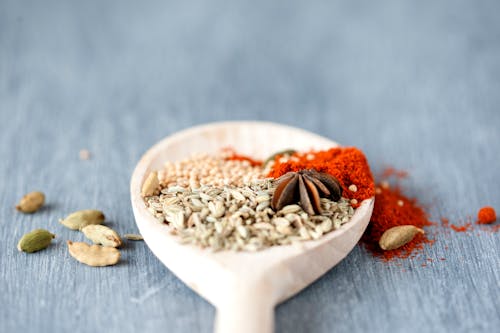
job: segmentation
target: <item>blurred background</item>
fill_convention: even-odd
[[[22,224],[13,210],[0,211],[0,235],[5,241],[0,272],[2,286],[0,321],[1,331],[23,331],[33,324],[48,332],[99,330],[105,325],[108,332],[157,331],[210,332],[215,310],[174,277],[142,244],[135,244],[126,258],[127,264],[112,270],[88,270],[69,261],[63,242],[53,247],[53,258],[18,257],[14,245],[21,234],[77,208],[100,206],[124,232],[135,228],[129,203],[128,182],[135,164],[148,147],[169,134],[196,124],[225,120],[267,120],[301,127],[364,150],[375,172],[389,164],[409,171],[408,194],[419,196],[436,219],[444,215],[453,221],[474,213],[485,203],[500,208],[500,157],[500,2],[494,1],[214,1],[50,1],[0,0],[0,197],[1,207],[11,207],[23,193],[39,187],[47,192],[52,208],[43,212],[41,217],[22,217]],[[500,325],[499,300],[500,272],[498,235],[489,235],[479,241],[461,235],[428,249],[430,256],[447,256],[447,265],[422,270],[419,263],[405,262],[403,268],[379,263],[358,247],[350,256],[311,287],[277,309],[278,332],[431,331],[485,331]],[[77,158],[82,148],[89,149],[93,158],[85,164]]]

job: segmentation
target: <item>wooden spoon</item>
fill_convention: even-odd
[[[275,306],[298,292],[313,282],[343,259],[357,243],[369,222],[374,204],[374,198],[363,201],[350,221],[337,230],[326,234],[318,240],[303,242],[299,244],[272,247],[258,252],[236,252],[228,251],[214,252],[191,245],[181,245],[177,237],[169,233],[171,227],[160,223],[149,213],[141,196],[141,187],[150,171],[161,169],[166,161],[176,161],[198,152],[215,153],[230,145],[239,153],[263,159],[277,151],[291,148],[301,151],[330,148],[339,145],[328,139],[303,130],[273,123],[259,122],[223,122],[200,126],[181,131],[161,141],[146,152],[137,165],[131,179],[131,199],[137,225],[145,241],[155,255],[178,277],[217,308],[215,331],[219,333],[269,333],[273,331]]]

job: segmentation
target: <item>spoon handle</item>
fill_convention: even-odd
[[[272,333],[274,329],[274,304],[271,299],[267,288],[251,288],[241,287],[236,289],[228,290],[225,299],[217,307],[217,313],[215,321],[215,333]]]

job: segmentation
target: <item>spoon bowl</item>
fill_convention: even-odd
[[[298,244],[271,247],[257,252],[241,252],[225,251],[215,252],[192,245],[181,245],[177,236],[170,234],[170,226],[160,223],[149,213],[141,195],[142,184],[151,171],[161,169],[166,161],[180,160],[198,152],[215,153],[230,145],[239,153],[262,159],[277,151],[292,148],[300,151],[328,149],[339,145],[334,141],[297,128],[266,122],[223,122],[194,127],[174,134],[162,140],[145,153],[134,170],[131,181],[131,201],[137,225],[146,243],[155,255],[180,279],[217,308],[215,331],[219,333],[248,333],[253,332],[268,333],[274,330],[274,306],[294,295],[317,279],[343,259],[357,243],[367,226],[373,209],[374,198],[364,200],[356,210],[351,220],[336,230],[328,233],[317,240],[305,241]]]

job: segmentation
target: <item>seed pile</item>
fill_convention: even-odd
[[[321,214],[315,215],[308,215],[298,204],[290,204],[275,212],[271,207],[271,198],[276,188],[273,181],[268,179],[255,181],[250,184],[243,186],[228,185],[221,187],[213,185],[205,185],[198,188],[187,188],[179,186],[172,186],[161,190],[161,195],[146,198],[148,209],[159,221],[167,223],[174,228],[174,232],[180,236],[181,242],[194,244],[216,250],[234,250],[257,251],[270,246],[291,244],[295,242],[320,238],[323,234],[339,228],[343,224],[349,221],[355,211],[344,197],[337,202],[321,197]]]
[[[231,153],[226,151],[216,155],[200,154],[193,155],[189,158],[174,162],[167,162],[163,170],[159,171],[158,176],[159,181],[162,188],[176,186],[195,188],[205,185],[221,186],[230,185],[241,186],[254,180],[265,178],[262,168],[259,166],[252,166],[252,163],[246,160],[230,160]]]

